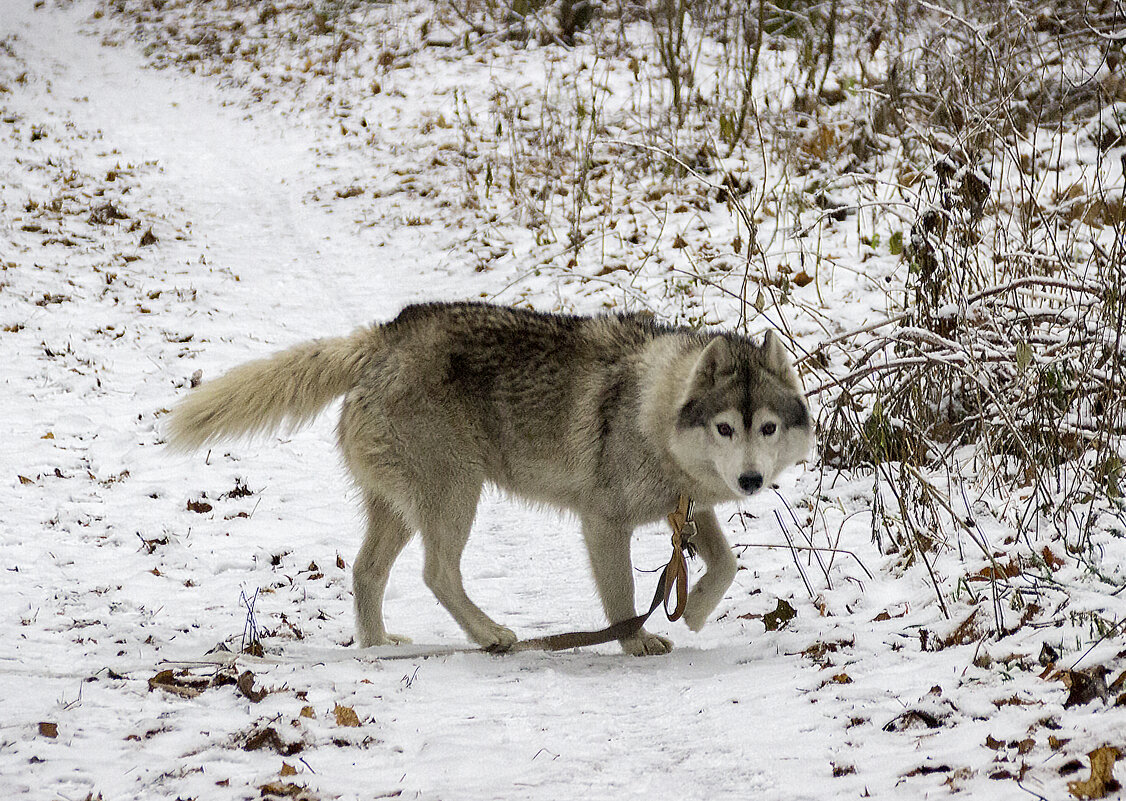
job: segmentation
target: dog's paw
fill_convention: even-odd
[[[384,632],[384,633],[367,637],[361,637],[359,641],[359,646],[363,648],[391,645],[404,645],[413,643],[411,638],[404,635],[393,634]]]
[[[673,647],[673,643],[668,639],[642,630],[638,634],[620,641],[623,650],[628,654],[635,656],[660,655],[669,653]]]
[[[705,608],[706,605],[702,603],[692,603],[700,600],[698,596],[690,596],[686,603],[682,618],[691,631],[698,632],[706,625],[711,609]]]
[[[511,649],[517,641],[517,635],[510,629],[503,626],[495,625],[473,639],[484,649],[492,653],[503,653]]]

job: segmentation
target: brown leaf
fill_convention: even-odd
[[[944,648],[956,645],[964,645],[976,642],[981,636],[980,630],[975,621],[979,608],[975,608],[964,621],[963,621],[948,635],[941,640],[941,647]]]
[[[1103,799],[1110,793],[1115,792],[1122,787],[1112,774],[1114,763],[1121,754],[1118,748],[1110,746],[1103,746],[1089,753],[1091,764],[1091,776],[1088,780],[1068,782],[1068,788],[1070,793],[1078,799]]]
[[[992,702],[995,707],[999,709],[1008,706],[1030,706],[1035,705],[1039,702],[1031,700],[1023,699],[1016,695],[1006,698],[996,699]]]
[[[246,751],[253,751],[268,748],[283,756],[291,756],[303,750],[304,744],[299,741],[291,743],[285,742],[273,727],[268,727],[251,732],[246,738],[242,747]]]
[[[289,776],[297,775],[298,772],[295,767],[283,761],[282,767],[279,773],[279,775],[284,777]]]
[[[889,732],[900,732],[924,727],[929,729],[940,728],[941,722],[934,714],[921,710],[908,710],[884,725],[883,730]]]
[[[238,690],[241,694],[254,703],[258,703],[268,695],[268,691],[263,689],[254,690],[254,675],[249,669],[239,675],[236,684]]]
[[[212,511],[212,505],[203,500],[189,500],[187,503],[187,510],[197,513],[202,514]]]
[[[361,723],[356,713],[352,707],[336,705],[334,709],[336,724],[343,727],[359,727]]]
[[[1063,567],[1066,563],[1062,558],[1058,556],[1046,545],[1045,545],[1042,550],[1041,554],[1049,568],[1056,569]]]
[[[309,792],[307,788],[293,783],[279,782],[272,782],[259,787],[262,799],[291,798],[307,801],[317,798]]]
[[[203,680],[202,686],[190,678],[182,678],[176,677],[173,670],[169,669],[159,672],[148,681],[149,690],[160,689],[185,698],[194,698],[200,694],[207,684],[207,680]]]
[[[777,631],[783,627],[797,615],[797,611],[788,602],[783,599],[779,599],[775,610],[762,616],[765,625],[766,631]]]
[[[300,717],[313,719],[316,717],[314,708],[311,706],[304,706],[301,710],[299,714]]]
[[[38,731],[41,736],[53,739],[58,736],[58,728],[57,723],[51,722],[39,722],[38,727]]]
[[[804,269],[802,271],[791,277],[791,281],[798,287],[801,288],[806,286],[814,281],[814,277],[810,276]]]
[[[34,479],[32,479],[22,475],[18,475],[18,479],[22,485],[29,485],[34,484]]]
[[[1097,666],[1083,670],[1069,670],[1061,671],[1061,679],[1070,690],[1069,696],[1064,703],[1065,708],[1087,704],[1099,697],[1104,701],[1109,701],[1109,693],[1105,678],[1107,671],[1104,666]]]

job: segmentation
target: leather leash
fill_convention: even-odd
[[[681,494],[676,510],[666,517],[672,530],[672,556],[662,571],[649,609],[644,613],[596,631],[578,631],[518,641],[508,648],[484,649],[496,653],[509,653],[533,650],[553,651],[584,647],[620,640],[635,635],[658,607],[663,605],[669,621],[676,621],[682,616],[688,593],[688,572],[685,554],[694,557],[696,550],[691,540],[697,529],[693,519],[694,501]],[[675,603],[670,611],[669,604],[675,595]]]

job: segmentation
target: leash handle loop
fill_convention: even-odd
[[[663,602],[666,615],[670,621],[675,622],[681,618],[686,604],[688,591],[688,570],[684,552],[694,553],[690,540],[696,529],[692,517],[694,509],[694,502],[686,496],[680,495],[676,510],[667,517],[672,532],[673,553],[663,575]],[[671,610],[669,605],[675,592],[675,604]]]

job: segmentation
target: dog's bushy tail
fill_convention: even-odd
[[[204,382],[174,408],[166,432],[167,445],[174,450],[187,451],[221,440],[269,432],[285,427],[293,429],[310,420],[334,399],[354,386],[363,367],[379,344],[379,328],[361,328],[348,337],[314,340],[265,358],[238,366],[215,380]]]

